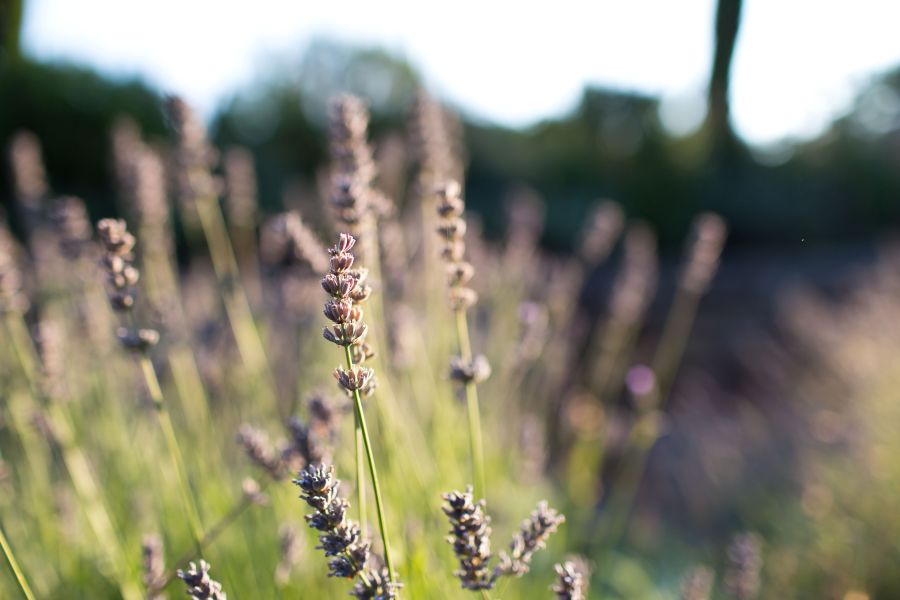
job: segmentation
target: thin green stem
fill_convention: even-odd
[[[390,582],[394,582],[394,573],[386,527],[381,492],[370,439],[363,410],[361,398],[359,390],[354,390],[353,395],[355,415],[362,434],[363,443],[369,468],[373,490],[380,533],[384,550],[384,558]],[[354,366],[349,346],[344,346],[347,368],[352,370]]]
[[[149,358],[144,355],[139,359],[147,387],[155,408],[156,412],[171,459],[175,468],[184,505],[195,544],[199,552],[203,535],[203,531],[197,505],[190,487],[182,453],[179,446],[170,415],[167,409],[156,372]]]
[[[486,489],[479,402],[476,384],[473,380],[465,384],[470,450],[476,498],[486,498]],[[466,313],[462,308],[455,311],[455,317],[460,358],[467,363],[472,362],[472,353]]]
[[[701,295],[679,287],[659,340],[652,364],[653,370],[656,376],[656,383],[654,408],[664,408],[668,400],[672,385],[685,351],[694,322]]]
[[[623,474],[618,478],[609,499],[606,511],[609,520],[606,549],[611,548],[623,540],[627,534],[638,493],[647,471],[651,452],[658,438],[658,431],[654,430],[651,435],[638,435],[637,430],[646,424],[641,421],[649,418],[653,411],[663,412],[667,408],[673,382],[690,336],[701,295],[679,286],[653,358],[653,370],[657,378],[656,387],[648,397],[641,399],[641,410],[638,414],[638,421],[632,428],[626,441],[626,448],[635,453],[631,462],[626,461],[623,465]]]
[[[23,596],[28,600],[35,600],[35,597],[22,570],[6,537],[4,531],[0,527],[0,546],[10,567],[13,572]]]
[[[365,466],[363,437],[359,418],[354,416],[355,428],[355,436],[354,434],[355,445],[357,501],[360,527],[364,538],[367,533],[367,514],[364,470]]]
[[[253,375],[262,377],[266,391],[280,412],[282,408],[278,403],[276,387],[262,339],[253,317],[249,301],[241,283],[240,271],[217,198],[213,196],[196,198],[195,204],[205,238],[207,242],[214,271],[223,296],[225,309],[243,362]]]

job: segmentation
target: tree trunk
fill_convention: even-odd
[[[706,124],[710,138],[710,145],[714,154],[731,153],[737,149],[737,140],[731,125],[729,110],[729,94],[731,79],[731,67],[734,51],[739,30],[743,0],[718,0],[715,27],[715,41],[714,56],[708,92],[708,110]]]

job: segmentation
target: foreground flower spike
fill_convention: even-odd
[[[754,533],[741,533],[734,537],[728,550],[728,568],[725,574],[724,583],[727,596],[736,600],[753,600],[758,597],[760,585],[760,573],[762,566],[762,556],[761,539]]]
[[[373,356],[365,341],[368,328],[362,320],[363,316],[362,303],[371,295],[371,288],[365,284],[366,271],[354,265],[356,259],[352,251],[357,239],[348,233],[341,233],[335,245],[329,249],[329,271],[322,280],[322,286],[330,298],[324,307],[324,315],[334,324],[323,331],[325,339],[343,348],[346,366],[337,368],[333,373],[340,386],[353,398],[355,423],[356,477],[360,521],[364,528],[366,524],[364,469],[364,454],[368,468],[383,547],[388,580],[395,583],[381,493],[374,456],[363,409],[362,398],[371,394],[375,388],[374,371],[358,364]]]
[[[587,596],[588,582],[590,574],[586,561],[580,557],[575,557],[567,560],[563,563],[555,565],[555,570],[557,574],[556,582],[550,588],[559,600],[585,600]]]
[[[336,369],[334,375],[341,387],[352,395],[354,391],[358,391],[364,396],[371,395],[375,388],[374,374],[371,369],[357,365],[371,356],[371,351],[365,343],[368,327],[363,321],[362,303],[371,295],[371,289],[365,282],[367,272],[363,269],[353,269],[355,257],[351,251],[357,242],[351,234],[342,233],[334,247],[329,248],[329,270],[322,282],[323,288],[331,298],[325,305],[323,313],[334,324],[324,329],[323,336],[332,343],[349,349],[353,365],[352,367]]]
[[[500,564],[497,569],[498,574],[520,577],[529,571],[532,557],[537,550],[544,548],[550,535],[556,531],[559,525],[565,521],[565,517],[550,507],[546,502],[542,501],[526,520],[522,524],[520,531],[514,535],[510,547],[510,554],[500,552]]]
[[[318,549],[322,549],[329,560],[329,576],[352,579],[364,571],[369,555],[369,543],[361,538],[359,525],[347,518],[348,503],[339,493],[340,481],[335,478],[333,465],[311,465],[300,471],[294,482],[301,490],[300,498],[316,511],[305,517],[309,526],[320,532]]]
[[[222,590],[222,585],[211,579],[208,573],[210,566],[206,561],[201,559],[199,562],[199,567],[192,561],[187,571],[179,570],[177,572],[178,577],[184,581],[187,587],[187,592],[190,597],[195,600],[226,600],[226,595]]]
[[[455,491],[442,495],[446,503],[443,509],[450,522],[451,528],[447,540],[452,545],[459,562],[459,568],[454,574],[460,579],[463,589],[474,590],[484,590],[491,589],[495,578],[488,569],[491,557],[490,542],[490,517],[485,514],[485,500],[474,503],[471,485],[464,492]]]

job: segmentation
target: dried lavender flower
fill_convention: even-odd
[[[14,136],[9,149],[11,166],[14,180],[16,197],[20,204],[28,210],[33,211],[39,210],[39,206],[49,193],[49,187],[44,168],[40,141],[33,133],[26,131],[20,131]]]
[[[370,148],[367,142],[367,133],[369,121],[369,114],[364,102],[358,97],[348,94],[343,94],[334,98],[329,105],[328,123],[329,127],[329,146],[332,160],[341,173],[353,173],[367,185],[374,178],[375,166]]]
[[[92,234],[91,223],[84,203],[81,199],[71,196],[65,196],[55,200],[50,209],[50,217],[55,226],[58,233],[60,250],[63,255],[71,260],[79,258],[90,241]]]
[[[709,600],[714,582],[714,572],[706,566],[699,565],[693,568],[683,578],[679,596],[680,600]]]
[[[257,206],[256,176],[252,154],[244,148],[238,147],[232,147],[225,153],[224,162],[225,186],[227,191],[226,202],[227,216],[232,223],[244,228],[253,228]]]
[[[522,524],[520,531],[513,536],[509,554],[500,552],[500,562],[496,570],[497,575],[504,575],[520,577],[529,571],[532,557],[536,551],[546,546],[546,541],[552,533],[556,531],[559,525],[565,521],[565,517],[554,510],[543,500]]]
[[[371,148],[367,141],[369,114],[364,102],[355,96],[344,94],[333,99],[329,106],[329,145],[332,162],[331,205],[341,226],[358,234],[363,233],[370,217],[385,217],[391,215],[395,209],[392,202],[382,193],[374,189],[373,184],[377,171]]]
[[[159,591],[158,587],[163,580],[165,573],[164,557],[161,537],[155,534],[148,534],[143,537],[142,544],[142,581],[147,591],[147,596],[148,600],[156,600],[163,598],[163,594]]]
[[[140,276],[139,270],[132,264],[134,259],[133,250],[137,240],[128,230],[124,220],[102,219],[97,224],[97,230],[104,252],[101,263],[106,273],[107,289],[108,298],[113,309],[120,312],[126,312],[132,309],[136,296],[136,285]],[[117,332],[117,337],[122,345],[127,349],[144,352],[159,342],[159,334],[155,330],[144,328],[129,329],[122,327]]]
[[[416,96],[411,115],[411,144],[415,158],[419,166],[417,178],[420,191],[430,191],[436,183],[447,178],[459,177],[462,170],[461,161],[457,154],[453,137],[454,129],[450,116],[445,109],[424,91],[420,90]]]
[[[279,529],[280,560],[275,570],[274,579],[279,586],[283,586],[289,581],[292,570],[299,563],[301,546],[298,542],[297,532],[295,527],[289,524],[284,524]]]
[[[177,572],[178,577],[184,581],[187,587],[187,592],[190,597],[195,600],[226,600],[226,595],[222,590],[221,584],[211,579],[208,573],[210,566],[206,561],[201,559],[199,562],[199,567],[193,562],[191,562],[187,571],[179,570]]]
[[[682,287],[696,294],[703,293],[717,271],[719,260],[727,235],[727,227],[724,220],[716,214],[710,213],[703,213],[695,218],[694,225],[694,240],[689,250],[688,256],[679,283]]]
[[[35,339],[40,360],[41,384],[47,397],[58,399],[62,397],[64,392],[64,382],[67,358],[65,350],[65,329],[61,321],[45,318],[40,321]]]
[[[248,424],[242,424],[239,428],[237,435],[237,442],[243,449],[252,462],[267,472],[273,479],[278,480],[283,479],[286,470],[280,454],[275,451],[266,433]]]
[[[471,485],[464,492],[455,491],[442,495],[446,503],[443,510],[450,522],[451,528],[447,540],[452,546],[459,562],[459,568],[454,574],[460,579],[463,589],[474,590],[484,590],[491,589],[495,576],[488,570],[491,557],[490,542],[490,518],[485,512],[485,500],[474,503]]]
[[[650,303],[655,290],[657,273],[656,238],[649,226],[639,223],[629,228],[624,239],[625,250],[624,263],[621,274],[616,277],[610,300],[611,319],[623,323],[638,323]]]
[[[486,380],[491,375],[491,368],[487,358],[483,355],[477,355],[471,362],[467,362],[459,357],[452,357],[450,367],[450,378],[462,384],[467,384],[472,382],[479,383]]]
[[[308,424],[295,415],[287,420],[286,427],[289,433],[290,442],[283,452],[283,461],[298,469],[308,465],[331,462],[332,445],[336,435],[336,418],[333,410],[325,401],[323,397],[315,396],[310,401],[310,416]]]
[[[154,346],[159,342],[160,336],[158,332],[153,329],[141,328],[134,330],[130,330],[124,327],[120,327],[117,331],[117,338],[124,348],[143,352]]]
[[[350,593],[350,595],[360,600],[392,600],[398,597],[397,590],[402,587],[402,583],[391,583],[386,569],[378,570],[367,570],[365,580],[358,581]]]
[[[585,600],[587,596],[588,583],[590,572],[586,562],[582,557],[573,557],[562,563],[555,565],[555,570],[557,574],[557,580],[551,588],[559,600]]]
[[[105,253],[101,264],[104,268],[107,276],[108,296],[113,309],[120,311],[127,311],[133,306],[135,299],[134,287],[138,281],[140,273],[132,264],[134,256],[132,251],[135,245],[136,241],[133,235],[127,231],[125,220],[103,219],[97,223],[97,231],[100,237]]]
[[[318,548],[323,550],[329,560],[329,576],[352,579],[364,570],[369,557],[369,543],[361,538],[359,525],[345,517],[349,506],[346,500],[339,495],[340,481],[334,477],[334,467],[330,465],[310,465],[300,471],[294,482],[301,490],[300,498],[316,511],[306,517],[307,523],[312,528],[320,532]]]
[[[262,491],[260,484],[252,478],[248,477],[243,479],[241,487],[242,495],[246,500],[252,504],[259,506],[264,506],[269,503],[269,499]]]
[[[594,265],[603,261],[608,257],[624,225],[624,216],[621,208],[614,201],[604,200],[599,203],[590,215],[588,222],[582,233],[579,248],[579,254],[587,265]]]
[[[727,595],[736,600],[752,600],[758,596],[760,585],[760,573],[762,566],[762,545],[759,536],[753,533],[741,533],[734,537],[728,549],[728,568],[724,577],[724,584]]]
[[[22,290],[22,274],[17,261],[18,248],[11,234],[4,223],[0,222],[0,314],[11,312],[25,313],[30,305],[27,297]]]
[[[138,159],[138,155],[143,151],[143,145],[140,129],[137,123],[130,117],[118,117],[112,126],[111,139],[115,176],[119,194],[130,206],[135,200],[135,164]]]
[[[338,368],[334,370],[334,375],[340,386],[349,393],[357,391],[366,396],[371,395],[375,388],[374,371],[366,367],[355,366],[351,369],[347,370],[343,368]]]
[[[368,328],[363,321],[363,311],[361,305],[368,297],[372,289],[364,283],[368,274],[365,269],[354,268],[355,257],[351,251],[357,242],[351,234],[341,233],[334,247],[329,249],[329,271],[322,280],[322,287],[330,297],[324,308],[324,315],[334,324],[324,329],[323,335],[328,341],[351,349],[352,368],[339,368],[335,370],[334,375],[341,387],[350,393],[358,390],[365,395],[369,395],[376,389],[373,370],[358,365],[373,355],[370,349],[364,344]]]
[[[178,137],[176,156],[179,176],[179,196],[184,203],[202,197],[217,196],[219,186],[210,173],[218,158],[215,150],[208,145],[206,129],[196,114],[182,98],[173,96],[166,99],[165,104],[166,113]]]
[[[142,237],[144,231],[151,232],[155,243],[168,243],[168,241],[162,242],[167,236],[165,230],[169,217],[169,209],[166,193],[166,175],[163,162],[158,152],[151,148],[141,145],[137,150],[133,158],[132,171],[133,188],[132,192],[142,228]]]
[[[438,200],[437,212],[440,218],[437,231],[443,242],[441,254],[447,265],[450,304],[453,310],[466,310],[477,302],[477,294],[465,285],[472,277],[474,270],[471,264],[464,260],[466,223],[462,217],[464,210],[464,204],[460,195],[462,190],[456,181],[447,181],[436,189]]]

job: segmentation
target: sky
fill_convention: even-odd
[[[575,106],[586,83],[659,96],[663,99],[661,114],[664,124],[675,133],[686,134],[701,121],[713,46],[714,0],[460,0],[438,3],[410,0],[315,2],[303,0],[29,0],[24,33],[25,51],[38,58],[77,61],[116,75],[139,75],[163,91],[182,94],[209,115],[223,98],[249,82],[271,60],[298,55],[311,38],[325,36],[352,43],[380,45],[410,60],[424,75],[430,89],[472,115],[501,124],[519,126],[562,114]],[[856,90],[878,72],[900,65],[900,2],[889,0],[744,0],[743,22],[733,65],[732,114],[737,132],[748,142],[764,146],[813,137],[848,108]]]

